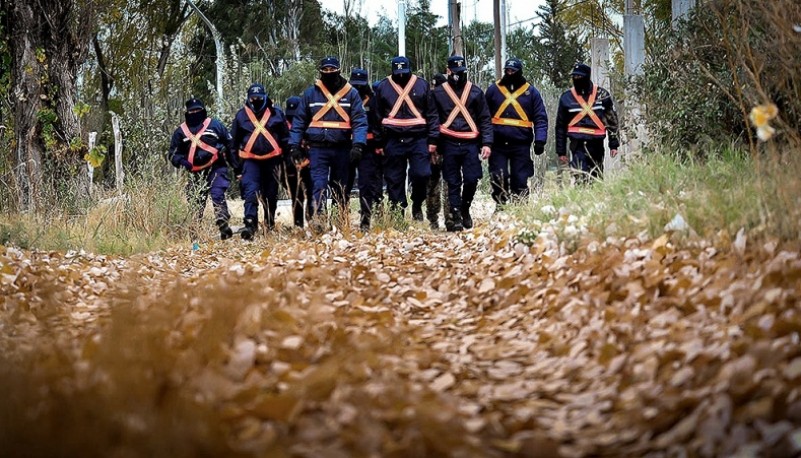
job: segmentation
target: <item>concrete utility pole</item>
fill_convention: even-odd
[[[675,29],[680,21],[688,19],[687,17],[696,4],[696,0],[672,0],[672,27]]]
[[[398,3],[398,56],[406,56],[405,46],[406,36],[405,30],[406,26],[406,0],[399,0]]]
[[[502,36],[501,25],[501,17],[500,0],[493,0],[494,33],[495,65],[495,78],[497,79],[501,77],[503,63],[501,55],[502,51],[501,34]]]
[[[459,55],[464,56],[463,49],[463,42],[460,25],[460,14],[461,4],[456,0],[449,0],[449,21],[451,28],[451,35],[452,45],[450,50],[452,55]]]
[[[624,71],[626,82],[631,83],[632,78],[643,73],[643,65],[645,58],[645,30],[644,19],[639,10],[634,14],[634,0],[626,0],[624,20]],[[642,117],[643,107],[640,103],[627,88],[626,105],[623,118],[625,127],[626,139],[624,146],[627,155],[639,152],[643,144],[647,143],[647,131]]]
[[[205,16],[201,11],[191,0],[186,1],[200,17],[209,29],[214,39],[216,51],[216,78],[217,100],[218,109],[221,110],[224,99],[223,92],[224,70],[224,50],[221,35],[210,21]]]
[[[608,65],[609,59],[609,38],[591,38],[591,56],[592,78],[596,84],[608,89],[609,89],[610,85]]]
[[[508,22],[508,15],[507,0],[500,0],[501,18],[501,61],[504,62],[507,60],[507,44]]]

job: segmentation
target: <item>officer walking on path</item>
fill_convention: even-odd
[[[442,208],[444,214],[446,226],[452,225],[449,206],[447,202],[447,186],[443,183],[442,174],[442,159],[441,148],[438,141],[437,152],[431,155],[431,175],[428,182],[426,202],[426,214],[431,230],[439,230],[439,213]],[[441,73],[436,73],[431,81],[431,90],[447,81],[447,77]]]
[[[422,206],[426,198],[428,181],[431,174],[431,156],[436,153],[439,134],[439,119],[433,103],[429,99],[429,86],[427,82],[411,72],[409,59],[403,56],[397,56],[391,60],[392,74],[381,81],[376,92],[377,118],[381,125],[383,145],[379,145],[377,153],[385,156],[384,178],[387,184],[387,191],[392,213],[401,220],[407,204],[406,194],[407,168],[411,184],[412,216],[415,221],[423,221]]]
[[[347,182],[350,162],[359,162],[366,146],[368,129],[367,118],[359,94],[341,75],[339,60],[335,57],[324,57],[319,64],[320,78],[304,92],[294,119],[289,141],[292,159],[297,165],[309,158],[313,185],[313,194],[316,218],[322,218],[327,197],[331,191],[340,208],[347,216],[347,200],[344,193]],[[328,226],[319,219],[315,222],[315,228],[319,233]],[[307,140],[309,147],[308,153],[300,146],[303,140]]]
[[[245,104],[236,114],[232,125],[231,132],[236,153],[230,156],[237,178],[241,180],[244,197],[244,227],[240,236],[246,240],[251,240],[258,231],[258,209],[260,200],[264,208],[264,220],[267,230],[274,230],[278,190],[281,174],[282,156],[288,137],[288,129],[284,113],[272,104],[262,84],[254,83],[249,87]]]
[[[296,165],[292,160],[289,154],[284,154],[285,159],[283,166],[285,170],[284,183],[286,187],[292,203],[294,226],[301,228],[304,226],[304,219],[310,220],[313,214],[313,187],[308,159]],[[286,100],[285,107],[285,113],[287,120],[287,127],[291,130],[294,117],[301,99],[297,96],[291,96]],[[302,145],[301,148],[307,148]]]
[[[443,175],[448,187],[448,200],[452,215],[452,224],[445,227],[449,231],[459,231],[472,228],[473,224],[470,208],[482,175],[481,161],[490,158],[493,141],[493,132],[489,110],[482,90],[468,81],[464,57],[455,54],[447,60],[447,82],[435,88],[431,96],[438,112],[440,124],[441,144],[443,157]]]
[[[519,59],[511,58],[505,64],[503,77],[488,87],[486,97],[490,113],[493,113],[492,122],[494,132],[493,153],[489,160],[489,170],[491,178],[492,196],[496,204],[496,211],[501,210],[510,198],[525,198],[528,194],[528,179],[534,175],[534,163],[531,157],[531,146],[534,142],[534,153],[539,155],[543,154],[547,139],[548,119],[543,100],[538,90],[527,82],[523,72],[523,65]]]
[[[591,80],[591,69],[587,64],[580,63],[575,65],[572,72],[573,87],[560,96],[555,126],[556,140],[556,152],[561,163],[565,164],[569,161],[576,177],[577,183],[586,184],[592,179],[603,179],[604,139],[608,136],[611,157],[616,157],[620,145],[618,135],[618,118],[611,95],[607,90],[594,84]],[[567,157],[567,139],[570,139],[570,150],[572,158]]]
[[[198,222],[202,219],[207,200],[210,194],[215,214],[215,220],[222,240],[230,238],[233,233],[229,226],[230,215],[225,196],[230,183],[225,157],[226,152],[230,147],[231,136],[220,120],[210,118],[202,101],[192,97],[186,102],[185,121],[173,132],[169,153],[169,159],[173,166],[186,169],[190,174],[186,191],[188,200]]]

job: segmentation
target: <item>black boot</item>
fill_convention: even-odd
[[[370,215],[362,215],[360,221],[360,225],[359,227],[360,231],[364,233],[369,232],[370,228]]]
[[[219,229],[220,233],[220,240],[226,240],[232,237],[233,232],[226,220],[218,220],[216,223]]]
[[[256,234],[258,225],[254,219],[250,218],[246,218],[244,222],[244,227],[241,232],[241,237],[245,240],[252,240]]]
[[[423,221],[424,219],[422,209],[422,204],[414,203],[413,202],[412,211],[412,216],[413,220],[418,221]]]
[[[447,231],[452,232],[459,232],[464,229],[461,214],[457,209],[452,209],[451,213],[451,217],[450,221],[446,220],[446,227]]]
[[[430,229],[433,230],[439,230],[439,220],[437,215],[433,215],[435,216],[430,216],[428,217]]]
[[[464,229],[473,229],[473,221],[468,207],[463,206],[460,213],[462,224]]]

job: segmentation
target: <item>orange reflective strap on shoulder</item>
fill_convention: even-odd
[[[446,121],[440,128],[440,132],[456,138],[467,139],[474,139],[479,136],[479,132],[475,123],[468,111],[466,105],[469,94],[472,87],[472,83],[468,81],[463,90],[461,98],[457,97],[447,82],[441,85],[449,97],[454,102],[454,107]],[[461,114],[470,128],[470,132],[461,132],[450,129],[450,126],[459,114]]]
[[[412,76],[404,89],[399,86],[390,78],[387,80],[398,95],[398,97],[391,111],[386,118],[382,120],[382,125],[405,126],[425,125],[426,121],[422,116],[417,108],[409,96],[409,94],[417,80],[417,75]],[[408,106],[414,117],[403,119],[396,118],[397,114],[404,103]]]
[[[218,159],[219,150],[216,148],[203,142],[201,138],[203,134],[210,124],[211,122],[211,118],[206,118],[203,123],[197,135],[193,134],[189,129],[186,123],[182,123],[180,127],[184,135],[191,143],[187,161],[192,165],[192,170],[193,172],[201,170],[211,166]],[[198,147],[212,154],[212,158],[205,165],[196,165],[194,163],[195,155]]]
[[[245,106],[245,112],[248,118],[253,125],[254,129],[249,138],[245,148],[239,151],[239,157],[247,159],[255,159],[262,160],[271,158],[282,154],[282,150],[273,136],[266,127],[271,116],[271,111],[267,108],[259,121],[253,112],[249,107]],[[253,154],[252,149],[259,136],[263,136],[273,148],[273,151],[264,155]]]
[[[499,85],[500,81],[496,81],[496,87],[506,99],[500,106],[492,119],[492,123],[498,125],[506,125],[520,127],[533,127],[533,122],[529,121],[527,115],[517,99],[528,90],[531,84],[527,83],[513,93],[510,93],[506,87]],[[520,118],[503,118],[503,113],[510,104]]]
[[[326,104],[315,114],[308,127],[347,129],[351,129],[350,118],[346,111],[339,105],[338,101],[347,94],[348,94],[352,86],[348,83],[333,96],[319,79],[315,84],[322,92],[327,100]],[[333,108],[343,121],[325,121],[321,119]]]
[[[593,108],[597,95],[597,87],[595,84],[588,100],[586,101],[578,94],[575,88],[571,88],[571,92],[577,102],[582,110],[572,119],[568,125],[568,133],[580,133],[598,136],[602,136],[606,134],[606,128],[604,124],[594,111]],[[595,128],[587,127],[580,127],[575,125],[588,115],[596,126]]]

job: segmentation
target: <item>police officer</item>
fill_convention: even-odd
[[[311,172],[316,215],[322,215],[330,186],[334,199],[338,201],[342,209],[347,210],[346,199],[344,193],[349,171],[349,164],[360,160],[366,147],[368,130],[367,119],[359,94],[340,74],[340,63],[336,57],[324,57],[319,64],[320,78],[303,93],[294,121],[289,140],[293,162],[299,163],[308,158],[311,162]],[[305,153],[300,144],[304,139],[308,142],[309,151]],[[324,229],[322,221],[317,220],[316,230],[320,231]]]
[[[592,178],[601,179],[603,174],[604,146],[604,139],[608,136],[611,157],[616,157],[619,146],[618,129],[618,119],[610,93],[605,89],[594,84],[591,80],[591,69],[587,64],[580,63],[575,65],[572,72],[573,88],[563,93],[559,101],[555,126],[556,140],[556,152],[561,163],[565,164],[569,161],[579,183],[586,184]],[[567,139],[570,140],[571,160],[567,155]]]
[[[313,187],[308,159],[297,165],[293,162],[289,154],[284,154],[285,160],[283,166],[285,170],[285,175],[284,184],[292,202],[294,226],[301,228],[304,226],[304,216],[306,220],[311,219],[313,212]],[[285,107],[285,113],[287,120],[287,126],[291,130],[292,122],[301,99],[297,96],[291,96],[286,100]],[[305,149],[307,147],[303,145],[301,147]]]
[[[275,225],[275,215],[283,152],[287,145],[288,129],[284,113],[274,105],[261,84],[255,83],[248,90],[245,105],[236,114],[231,128],[232,144],[236,151],[231,160],[235,168],[235,175],[241,180],[244,194],[244,227],[241,233],[242,239],[251,240],[258,231],[258,208],[260,199],[264,208],[264,221],[267,229],[272,230]]]
[[[411,185],[412,215],[414,220],[423,221],[422,205],[426,198],[428,181],[431,174],[431,155],[436,153],[439,134],[439,120],[433,104],[428,100],[429,90],[428,82],[411,73],[409,58],[399,56],[391,59],[392,74],[380,82],[376,94],[377,118],[381,125],[383,145],[378,148],[378,154],[385,156],[384,177],[386,181],[388,197],[392,210],[401,216],[407,205],[406,194],[406,176],[408,168]]]
[[[506,61],[502,78],[489,86],[486,92],[486,97],[489,110],[493,115],[492,120],[494,132],[493,153],[489,160],[489,169],[491,178],[492,196],[496,203],[496,209],[501,210],[511,197],[521,198],[528,195],[528,179],[534,175],[534,165],[531,155],[531,146],[534,142],[534,153],[539,155],[543,154],[547,139],[548,119],[543,100],[538,90],[527,82],[523,72],[523,65],[519,59],[512,58]]]
[[[190,174],[187,190],[187,198],[195,212],[197,221],[202,219],[207,200],[210,194],[215,214],[215,221],[220,233],[220,237],[223,241],[233,235],[228,223],[230,216],[225,196],[230,183],[225,158],[226,152],[229,148],[231,139],[227,130],[219,120],[210,118],[202,101],[196,98],[191,98],[186,102],[185,121],[173,132],[169,153],[169,158],[173,166],[186,169]]]
[[[349,82],[359,92],[368,122],[367,144],[364,153],[359,161],[351,165],[351,176],[348,181],[347,196],[352,188],[357,170],[360,207],[360,229],[363,233],[369,230],[373,210],[381,201],[383,190],[383,157],[376,154],[376,132],[378,128],[378,123],[375,106],[376,102],[372,86],[370,85],[368,72],[364,69],[354,68],[351,72]]]
[[[446,226],[452,225],[449,208],[447,204],[447,186],[443,184],[442,175],[442,156],[438,143],[438,151],[431,155],[431,175],[428,182],[426,202],[426,216],[432,230],[439,230],[439,211],[443,209],[446,222]],[[431,80],[431,90],[447,81],[447,77],[441,73],[436,73]]]
[[[479,181],[482,176],[481,160],[490,158],[493,141],[493,132],[490,115],[483,91],[468,80],[464,57],[455,54],[447,60],[447,81],[432,91],[432,98],[437,110],[440,122],[440,141],[443,157],[443,175],[448,187],[448,201],[452,215],[452,224],[446,226],[447,231],[459,231],[473,227],[470,209]]]

